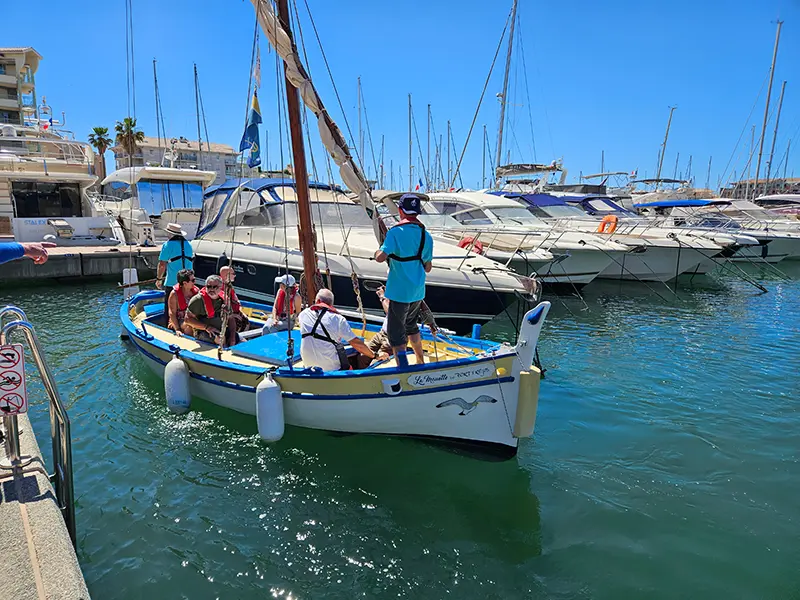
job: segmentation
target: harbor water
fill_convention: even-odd
[[[517,458],[503,463],[479,461],[442,447],[407,439],[334,434],[289,428],[283,441],[270,446],[259,439],[254,419],[196,400],[191,414],[178,416],[167,413],[162,383],[118,334],[121,296],[112,282],[2,289],[0,300],[24,307],[38,333],[72,416],[79,557],[91,594],[96,598],[561,598],[788,598],[800,595],[800,368],[800,264],[780,264],[790,279],[756,273],[771,290],[766,295],[733,277],[700,278],[681,284],[677,299],[666,287],[597,282],[585,290],[585,302],[573,297],[556,298],[539,347],[545,368],[535,438],[522,440]],[[49,424],[40,384],[31,381],[31,417],[42,449],[49,453]],[[483,329],[488,338],[512,338],[511,323],[500,318]]]

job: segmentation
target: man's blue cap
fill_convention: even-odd
[[[412,215],[417,215],[421,213],[421,199],[416,194],[406,193],[399,199],[398,206],[404,213]]]

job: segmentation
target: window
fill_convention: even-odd
[[[12,188],[16,217],[21,218],[52,217],[82,217],[80,188],[77,184],[65,184],[26,182],[12,182]]]
[[[0,64],[0,75],[5,75],[6,73],[6,65],[4,64]]]
[[[505,207],[493,208],[492,212],[501,222],[520,225],[540,224],[539,220],[527,207],[519,206],[517,207]]]

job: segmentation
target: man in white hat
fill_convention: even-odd
[[[275,278],[275,283],[279,284],[280,288],[277,293],[273,307],[272,313],[262,331],[262,334],[266,334],[281,331],[285,331],[289,326],[290,317],[295,318],[300,312],[302,308],[302,301],[297,289],[295,277],[288,273]]]
[[[168,291],[177,283],[177,275],[180,270],[193,268],[193,250],[186,238],[187,233],[183,231],[180,225],[175,223],[171,223],[164,229],[171,236],[169,240],[163,244],[160,252],[157,273],[156,287],[162,290],[165,286]],[[168,292],[165,297],[165,315],[169,315],[167,301],[169,296]]]

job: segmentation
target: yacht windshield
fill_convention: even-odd
[[[163,210],[176,209],[200,209],[202,205],[203,189],[201,183],[168,181],[153,181],[141,180],[136,184],[139,201],[139,205],[151,215],[160,214]]]
[[[526,207],[518,206],[520,207],[512,207],[492,208],[491,211],[502,223],[507,224],[527,225],[534,224],[540,224],[541,220],[536,216]]]
[[[587,218],[586,213],[577,207],[568,205],[560,205],[538,206],[534,205],[529,207],[530,211],[537,216],[544,218]]]
[[[296,202],[266,202],[261,198],[253,194],[246,203],[240,202],[240,209],[228,215],[227,222],[229,226],[262,227],[295,227],[299,224]],[[311,202],[311,213],[312,219],[317,226],[330,227],[364,227],[371,228],[371,222],[361,206],[353,203],[325,202]]]

